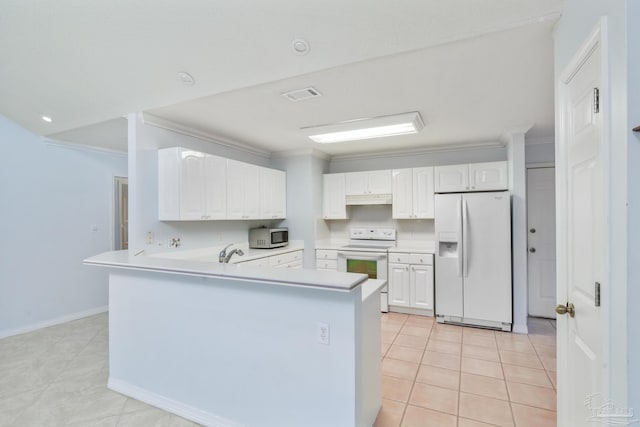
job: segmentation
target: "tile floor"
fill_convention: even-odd
[[[530,318],[530,335],[526,336],[439,324],[428,318],[391,313],[382,316],[383,407],[375,425],[379,427],[448,426],[466,427],[499,426],[555,426],[555,328],[552,321]],[[102,427],[145,426],[164,427],[198,426],[193,423],[107,389],[108,365],[108,339],[107,314],[102,314],[25,334],[0,340],[0,426],[31,427]]]
[[[376,421],[375,427],[472,427],[495,426],[539,427],[556,426],[556,403],[555,378],[556,362],[555,321],[529,318],[529,336],[473,328],[439,324],[430,318],[391,313],[382,316],[382,339],[383,407]]]

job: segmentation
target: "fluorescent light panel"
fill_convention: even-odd
[[[334,124],[310,127],[301,129],[308,134],[309,138],[318,143],[331,143],[384,137],[418,133],[425,126],[418,112],[412,112],[395,115],[365,119],[353,120]]]

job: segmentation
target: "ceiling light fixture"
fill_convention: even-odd
[[[418,112],[412,112],[387,116],[352,120],[338,123],[325,125],[302,128],[301,130],[306,133],[311,140],[318,143],[331,143],[394,136],[419,133],[424,127],[424,122]]]
[[[293,51],[296,55],[305,55],[309,52],[310,48],[309,44],[306,40],[299,38],[292,40],[291,47]]]
[[[43,115],[42,114],[41,119],[44,121],[48,123],[52,123],[53,121],[53,119],[52,118],[48,116]]]

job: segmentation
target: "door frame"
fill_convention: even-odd
[[[122,210],[121,205],[121,188],[124,182],[128,185],[128,177],[118,176],[114,175],[113,178],[114,188],[114,194],[113,198],[114,202],[113,207],[113,222],[114,226],[113,230],[112,241],[113,250],[118,250],[122,249],[121,214]]]
[[[558,98],[556,128],[557,141],[556,148],[556,197],[557,303],[565,304],[568,300],[567,273],[568,260],[567,229],[567,194],[568,172],[566,167],[567,157],[567,144],[569,128],[567,113],[567,106],[569,98],[567,84],[589,57],[593,50],[599,47],[601,56],[601,70],[600,105],[602,125],[600,131],[603,170],[606,229],[604,270],[607,283],[603,285],[601,302],[602,324],[602,395],[606,399],[613,395],[618,396],[626,396],[626,375],[622,378],[618,375],[612,379],[611,360],[611,352],[617,345],[610,341],[612,325],[611,318],[611,264],[610,260],[611,246],[611,225],[609,221],[611,208],[610,192],[611,184],[610,180],[611,166],[610,162],[611,140],[610,136],[611,118],[609,58],[609,42],[606,16],[603,16],[560,74],[555,86]],[[558,425],[567,425],[567,414],[571,382],[568,376],[567,363],[568,321],[566,316],[559,316],[557,334],[558,380],[557,394],[558,404]],[[618,347],[616,351],[626,351],[626,341],[622,347]],[[625,306],[617,309],[627,310]]]

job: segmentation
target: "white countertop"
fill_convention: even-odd
[[[388,248],[388,253],[414,253],[435,254],[435,241],[405,241],[407,240],[397,242],[397,246]],[[344,249],[344,246],[349,244],[349,239],[332,239],[330,240],[317,240],[315,243],[315,249],[328,250],[339,250]]]
[[[363,274],[336,272],[332,271],[320,271],[308,269],[290,269],[264,268],[248,266],[240,269],[238,265],[230,264],[221,264],[217,262],[217,252],[213,263],[209,256],[205,260],[199,259],[193,259],[160,257],[156,254],[151,256],[140,255],[136,256],[126,251],[119,251],[107,252],[85,259],[83,264],[115,268],[189,275],[193,276],[214,277],[236,280],[248,280],[287,286],[316,288],[334,291],[351,291],[367,281],[367,276]],[[300,250],[293,248],[286,247],[292,250]],[[277,254],[271,250],[270,254]]]

